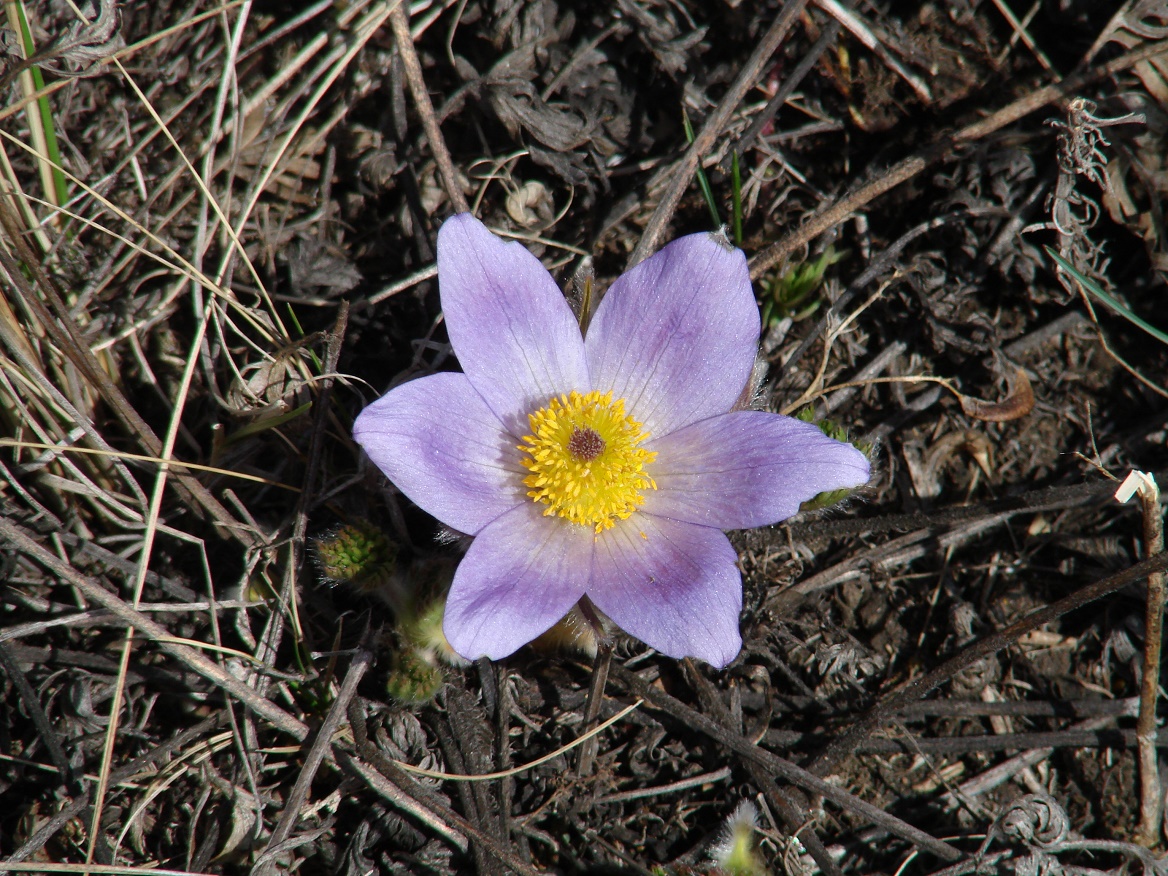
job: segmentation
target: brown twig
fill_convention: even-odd
[[[926,700],[906,706],[897,715],[898,719],[904,721],[920,720],[929,717],[959,717],[964,718],[998,716],[1023,717],[1052,717],[1072,719],[1094,717],[1130,717],[1136,713],[1137,705],[1136,697],[1121,699],[1089,699],[1038,701],[996,701],[992,702],[959,700]]]
[[[740,734],[731,732],[709,717],[687,706],[667,693],[647,683],[635,673],[615,662],[610,670],[613,678],[631,692],[686,726],[701,732],[738,754],[763,766],[770,774],[806,791],[821,795],[841,808],[944,860],[957,861],[963,856],[958,849],[903,821],[759,746]]]
[[[373,652],[363,645],[357,651],[339,691],[318,731],[306,756],[304,764],[287,798],[279,819],[267,842],[265,850],[258,858],[252,869],[252,876],[267,876],[276,872],[275,859],[297,823],[303,805],[307,799],[313,779],[326,756],[332,751],[333,737],[343,718],[362,678],[373,663]]]
[[[32,720],[37,730],[38,737],[47,750],[53,765],[59,773],[63,785],[71,794],[77,794],[81,789],[76,772],[70,763],[57,732],[45,711],[36,692],[14,659],[10,649],[4,642],[0,640],[0,668],[14,687],[25,711]]]
[[[750,259],[751,278],[757,279],[817,237],[849,218],[874,199],[916,176],[928,167],[952,156],[958,147],[981,139],[1049,104],[1068,97],[1084,86],[1168,51],[1168,41],[1162,40],[1124,54],[1104,64],[1069,76],[1058,82],[1035,90],[982,120],[964,127],[917,154],[907,157],[813,216],[803,225]]]
[[[813,828],[813,819],[808,816],[805,805],[793,798],[791,793],[780,787],[762,765],[752,760],[746,763],[752,779],[766,797],[768,803],[778,814],[792,835],[801,842],[825,876],[841,876],[841,872]],[[712,714],[716,720],[729,730],[733,728],[732,716],[714,685],[699,671],[691,659],[686,658],[683,663],[686,677],[697,694],[704,710]]]
[[[1009,626],[974,643],[926,674],[916,677],[882,700],[878,705],[825,748],[808,768],[817,775],[828,775],[857,750],[875,729],[891,721],[898,712],[976,662],[1013,644],[1023,635],[1066,614],[1158,572],[1168,569],[1168,554],[1163,553],[1132,566],[1125,570],[1090,584],[1049,605],[1035,611]]]
[[[752,146],[768,123],[772,120],[837,37],[841,28],[839,21],[833,19],[827,25],[816,42],[785,79],[775,94],[755,117],[750,126],[734,144],[731,154],[741,155]],[[732,159],[729,155],[724,158],[719,167],[722,172],[729,173],[732,167]],[[844,6],[851,7],[855,2],[847,2]]]
[[[987,518],[1006,513],[1024,513],[1073,507],[1100,500],[1114,492],[1114,484],[1108,481],[1096,480],[1073,485],[1045,487],[1012,496],[971,505],[944,506],[924,512],[842,520],[817,520],[769,530],[761,530],[750,535],[760,537],[759,546],[786,544],[789,538],[797,541],[819,537],[831,538],[923,529],[932,531],[937,529]],[[1168,469],[1154,473],[1158,479],[1168,478]]]
[[[586,732],[593,727],[598,719],[611,664],[612,654],[611,646],[607,642],[601,641],[598,646],[593,668],[581,731]],[[580,747],[576,772],[579,777],[591,775],[599,745],[599,736],[590,736]]]
[[[469,844],[464,834],[474,836],[477,829],[467,823],[456,829],[447,824],[445,818],[456,822],[452,812],[443,812],[441,817],[433,811],[436,807],[421,802],[417,795],[408,792],[386,776],[384,768],[372,766],[367,756],[363,759],[342,751],[337,753],[339,764],[350,773],[360,779],[380,796],[397,808],[413,817],[461,852],[467,852]]]
[[[0,516],[0,543],[6,542],[77,589],[87,598],[101,605],[196,673],[207,679],[277,728],[299,740],[303,740],[309,734],[307,725],[254,691],[192,647],[178,642],[168,630],[91,579],[79,573],[71,566],[43,547],[13,521]]]
[[[946,807],[967,806],[976,802],[976,798],[980,797],[999,787],[1012,779],[1018,774],[1031,769],[1049,758],[1055,750],[1055,745],[1025,750],[982,771],[960,785],[951,789],[941,798]],[[1091,731],[1104,728],[1111,719],[1110,717],[1096,717],[1077,723],[1068,729],[1072,731]]]
[[[706,120],[693,142],[679,161],[663,169],[649,185],[663,179],[668,181],[660,200],[628,262],[629,268],[653,253],[684,192],[697,169],[701,158],[708,153],[732,114],[751,87],[757,83],[760,72],[778,48],[808,0],[786,0],[782,9],[716,108]]]
[[[396,46],[401,56],[408,85],[437,165],[443,187],[456,212],[469,212],[469,206],[459,184],[452,160],[439,126],[433,105],[426,87],[419,59],[415,49],[409,27],[408,11],[405,3],[401,3],[391,12],[390,21]]]
[[[978,752],[1025,751],[1044,748],[1111,748],[1126,749],[1137,748],[1137,732],[1129,729],[1072,729],[1063,730],[940,737],[914,736],[910,739],[888,738],[870,738],[858,744],[854,753],[873,754],[918,753],[932,755],[961,755]],[[776,748],[805,751],[816,741],[823,742],[825,737],[789,731],[770,730],[762,739],[765,743]],[[1168,733],[1161,735],[1153,734],[1149,742],[1156,748],[1168,748]]]
[[[338,760],[391,802],[418,817],[450,841],[463,852],[468,848],[464,837],[470,837],[476,844],[511,869],[526,876],[534,876],[539,872],[517,857],[494,838],[452,810],[432,792],[415,781],[371,742],[359,700],[354,699],[349,708],[349,716],[359,760],[343,752],[338,752]]]

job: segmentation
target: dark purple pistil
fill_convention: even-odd
[[[583,428],[576,426],[573,431],[567,445],[569,452],[578,459],[585,462],[589,462],[597,458],[604,450],[606,445],[604,440],[597,432],[590,428]]]

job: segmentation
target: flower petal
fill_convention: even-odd
[[[526,473],[519,464],[514,440],[462,373],[440,373],[400,385],[364,409],[355,421],[353,435],[376,465],[414,503],[444,523],[462,532],[474,534],[500,515],[526,499],[522,479]]]
[[[707,419],[645,444],[646,448],[659,454],[650,471],[659,489],[645,492],[644,512],[721,529],[738,529],[772,524],[798,513],[800,504],[825,491],[860,486],[869,480],[869,462],[865,455],[851,445],[827,437],[816,425],[776,414],[756,411],[739,411]]]
[[[467,659],[505,657],[556,624],[583,595],[591,572],[593,545],[593,530],[542,514],[543,506],[527,501],[481,530],[458,567],[447,600],[443,628],[452,648]]]
[[[438,233],[437,256],[441,301],[451,343],[468,378],[492,410],[520,438],[528,430],[527,414],[547,404],[551,397],[572,390],[590,390],[579,325],[559,288],[541,262],[519,243],[502,241],[470,214],[458,214],[445,222]]]
[[[738,621],[742,603],[741,576],[735,565],[737,555],[724,534],[716,529],[639,514],[603,533],[597,540],[589,598],[621,628],[666,655],[677,658],[695,656],[719,668],[732,661],[742,647]]]
[[[590,325],[585,344],[593,387],[627,400],[627,409],[653,436],[661,436],[690,423],[729,411],[747,384],[758,348],[760,320],[744,255],[705,232],[678,239],[619,278],[604,297]]]

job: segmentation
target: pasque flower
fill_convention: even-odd
[[[506,656],[548,629],[585,596],[620,627],[670,657],[695,656],[721,668],[739,653],[742,585],[735,552],[723,531],[771,524],[796,514],[802,502],[821,492],[860,485],[868,480],[868,460],[851,445],[826,437],[815,425],[768,412],[732,409],[750,381],[761,324],[743,253],[708,232],[678,239],[616,280],[598,306],[585,336],[558,286],[539,261],[520,244],[501,241],[468,213],[446,220],[438,235],[438,278],[449,339],[465,372],[435,374],[398,386],[360,413],[353,434],[375,464],[418,506],[474,540],[458,566],[447,601],[444,629],[453,648],[467,658]]]

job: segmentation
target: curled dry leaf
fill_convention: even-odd
[[[1016,372],[1007,398],[999,402],[987,402],[967,395],[959,395],[960,404],[966,414],[980,420],[990,422],[1004,422],[1018,419],[1030,413],[1035,405],[1035,398],[1029,379],[1020,367]]]
[[[538,181],[528,181],[517,189],[509,193],[505,202],[506,211],[513,220],[524,228],[531,228],[543,221],[551,221],[554,213],[554,203],[546,186]]]

